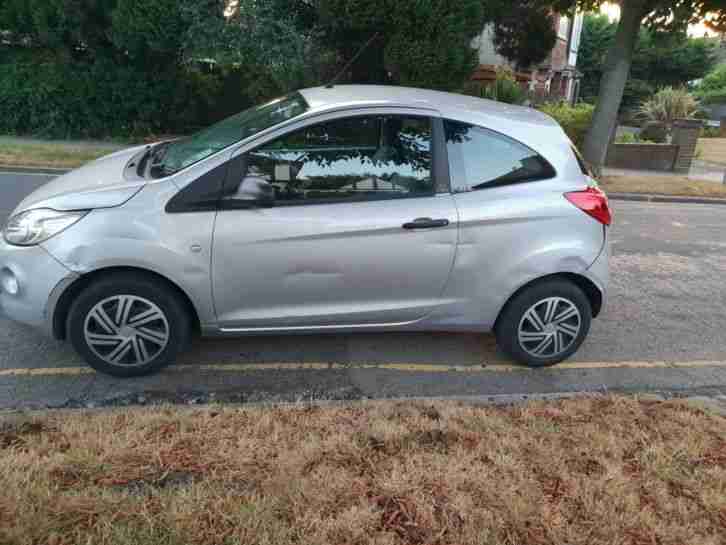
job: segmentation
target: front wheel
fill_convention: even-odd
[[[131,377],[151,374],[172,363],[179,351],[186,345],[191,333],[190,316],[178,294],[161,281],[153,278],[129,274],[116,274],[93,283],[81,293],[70,309],[68,320],[68,336],[77,352],[97,371],[118,377]]]
[[[536,284],[519,293],[507,304],[498,321],[495,331],[497,342],[507,354],[517,361],[531,367],[541,367],[553,365],[567,359],[577,351],[589,332],[592,316],[592,310],[589,300],[580,288],[574,284],[565,280],[552,280]]]

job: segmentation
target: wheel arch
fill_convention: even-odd
[[[494,329],[496,329],[500,318],[511,301],[521,293],[535,285],[548,281],[560,279],[569,281],[578,286],[584,292],[590,303],[592,310],[592,317],[595,318],[600,314],[603,303],[603,294],[596,284],[587,277],[580,274],[569,272],[561,272],[540,277],[533,279],[521,286],[513,293],[508,297],[505,303],[500,310],[494,325]]]
[[[111,274],[126,273],[139,274],[165,283],[177,294],[188,309],[192,318],[192,323],[195,331],[200,332],[200,323],[199,314],[191,299],[179,285],[167,277],[157,272],[139,267],[127,266],[114,266],[102,268],[83,274],[64,289],[52,310],[53,314],[51,320],[51,332],[53,337],[58,340],[65,340],[67,336],[66,325],[69,311],[74,300],[81,292],[93,283]]]

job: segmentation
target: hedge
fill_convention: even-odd
[[[578,103],[575,107],[565,102],[540,105],[539,109],[552,117],[562,126],[564,130],[576,146],[580,149],[584,143],[585,136],[591,125],[595,107],[591,104],[585,103]]]
[[[175,68],[151,75],[134,68],[115,65],[108,61],[101,60],[91,63],[60,64],[52,61],[40,62],[0,62],[0,133],[29,134],[52,138],[83,137],[134,137],[163,133],[184,133],[248,107],[252,101],[243,93],[243,83],[237,75],[221,74],[205,74],[197,70],[185,68]],[[239,87],[231,94],[226,87],[226,78]]]

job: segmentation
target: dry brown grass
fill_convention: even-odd
[[[607,192],[619,192],[653,194],[686,196],[703,197],[726,197],[726,185],[718,182],[693,180],[683,176],[639,176],[629,175],[627,176],[606,176],[599,179],[600,186]]]
[[[102,156],[112,153],[115,149],[78,146],[62,143],[50,143],[46,144],[34,143],[26,143],[18,144],[14,143],[0,142],[0,165],[7,166],[21,166],[63,168],[75,168]]]
[[[452,403],[428,405],[389,403],[343,408],[210,408],[191,411],[172,408],[127,410],[123,412],[55,414],[43,419],[6,425],[0,437],[0,544],[367,544],[613,544],[632,545],[719,544],[726,539],[726,420],[676,402],[652,402],[623,398],[592,398],[509,408],[480,408]]]
[[[726,166],[726,138],[701,138],[698,142],[697,155],[699,160],[718,165],[722,165]]]

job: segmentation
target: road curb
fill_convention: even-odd
[[[655,194],[621,193],[607,193],[609,199],[614,200],[643,202],[666,203],[701,204],[705,204],[726,205],[726,199],[719,198],[697,197],[676,196]]]
[[[10,173],[33,174],[61,175],[71,171],[71,169],[67,169],[48,167],[38,167],[17,165],[0,165],[0,173]]]
[[[189,411],[229,409],[256,409],[314,407],[326,408],[337,407],[373,407],[384,405],[407,403],[418,405],[430,405],[436,403],[455,403],[474,406],[514,406],[537,402],[555,402],[564,400],[601,398],[605,396],[624,396],[652,402],[677,402],[726,417],[726,397],[720,389],[706,388],[675,390],[655,389],[651,390],[633,389],[609,390],[605,388],[565,392],[538,393],[496,394],[436,396],[400,396],[376,398],[362,397],[358,399],[302,399],[295,401],[227,401],[211,396],[194,397],[188,400],[170,403],[178,411]],[[0,408],[0,426],[9,420],[47,416],[51,414],[82,412],[96,414],[120,411],[125,412],[131,409],[153,409],[169,404],[168,400],[160,403],[144,392],[134,396],[143,400],[112,398],[96,402],[71,401],[64,404],[39,407]]]

